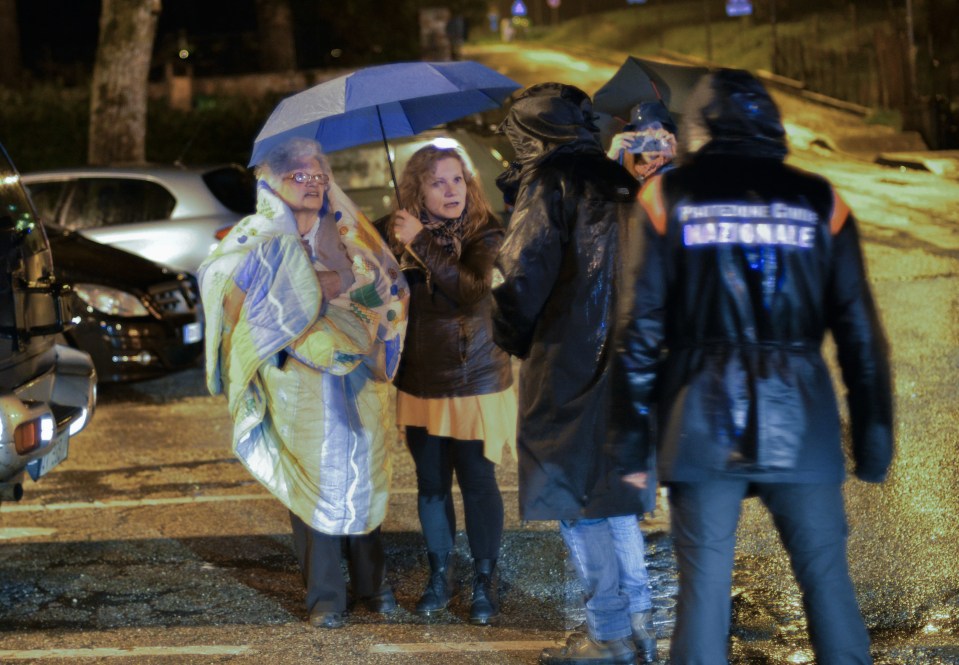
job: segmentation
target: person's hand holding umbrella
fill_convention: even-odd
[[[423,228],[421,221],[405,210],[399,210],[394,215],[393,224],[394,235],[397,241],[406,247]]]

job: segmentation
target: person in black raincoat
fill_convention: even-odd
[[[628,239],[638,182],[623,167],[607,158],[597,136],[589,97],[578,88],[558,83],[543,83],[528,88],[513,103],[501,128],[516,149],[517,159],[497,181],[508,203],[515,205],[506,237],[495,264],[504,282],[494,287],[494,340],[512,355],[523,359],[519,379],[519,420],[518,439],[520,513],[524,520],[561,520],[561,531],[585,590],[588,634],[574,633],[564,648],[544,650],[542,663],[633,663],[637,653],[632,639],[653,650],[644,659],[655,657],[655,637],[651,634],[649,598],[641,539],[628,552],[612,530],[638,529],[635,516],[653,508],[655,496],[626,485],[604,454],[609,404],[608,370],[611,359],[616,297],[625,261],[621,247]]]
[[[628,481],[644,487],[650,450],[655,447],[660,482],[668,485],[672,531],[679,569],[677,620],[671,643],[670,663],[726,664],[731,610],[730,590],[737,525],[742,499],[757,495],[769,511],[788,553],[801,591],[816,662],[822,665],[870,663],[869,642],[847,566],[847,530],[842,491],[845,469],[841,425],[831,378],[821,350],[826,331],[833,335],[847,395],[855,475],[866,482],[882,482],[891,466],[894,445],[893,404],[887,345],[867,279],[855,218],[827,180],[784,164],[787,145],[778,109],[760,82],[745,70],[720,70],[699,82],[686,109],[680,139],[680,166],[647,182],[639,194],[644,220],[644,243],[628,325],[622,326],[614,372],[614,394],[625,397],[614,404],[610,444]]]

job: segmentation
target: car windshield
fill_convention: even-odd
[[[215,197],[225,206],[233,212],[244,215],[253,213],[255,209],[255,180],[252,174],[247,170],[237,166],[229,166],[206,172],[203,176],[205,183]]]

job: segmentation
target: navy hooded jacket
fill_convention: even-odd
[[[612,451],[623,472],[648,470],[650,452],[655,448],[660,481],[694,482],[722,477],[746,478],[758,482],[841,482],[845,474],[842,428],[831,376],[822,352],[827,332],[832,334],[845,388],[855,474],[864,481],[883,481],[893,458],[893,401],[887,345],[867,279],[855,218],[828,181],[784,164],[787,143],[777,108],[760,83],[745,71],[721,70],[701,80],[684,115],[680,167],[648,181],[639,194],[643,215],[644,243],[614,367]]]

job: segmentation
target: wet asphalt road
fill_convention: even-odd
[[[409,612],[427,577],[418,533],[412,468],[405,450],[397,448],[393,495],[385,529],[392,579],[402,609],[386,619],[358,609],[345,629],[319,632],[308,626],[285,511],[251,479],[229,453],[230,427],[223,398],[207,396],[199,369],[161,380],[128,386],[104,386],[93,424],[75,440],[68,460],[37,484],[28,482],[23,502],[0,506],[0,662],[207,663],[535,663],[541,647],[559,640],[582,619],[579,599],[554,523],[520,524],[516,510],[516,474],[511,460],[499,469],[507,513],[506,534],[500,566],[503,615],[498,624],[484,629],[465,623],[467,604],[461,596],[448,614],[428,622]],[[832,178],[861,220],[871,278],[891,343],[896,377],[899,455],[887,484],[873,487],[851,479],[846,487],[850,526],[850,564],[878,663],[959,663],[959,500],[957,496],[959,425],[955,414],[959,357],[957,263],[959,256],[959,183],[928,174],[895,171],[843,156],[796,150],[793,161]],[[754,502],[747,502],[740,527],[735,580],[732,657],[734,663],[809,663],[813,660],[805,638],[800,598],[769,520]],[[664,653],[672,627],[675,572],[669,541],[665,508],[645,523],[661,647]],[[559,71],[608,78],[601,65],[576,69],[563,59]],[[468,557],[462,532],[458,541],[458,572],[466,582]],[[564,78],[537,68],[537,80]],[[515,52],[510,74],[521,81]]]
[[[521,525],[517,518],[515,464],[503,464],[501,480],[507,511],[507,530],[500,563],[503,617],[494,627],[475,627],[467,624],[468,594],[460,595],[448,613],[428,622],[410,612],[426,580],[426,565],[416,519],[415,482],[408,453],[397,449],[389,517],[384,527],[391,577],[401,609],[386,619],[357,607],[347,628],[331,632],[309,628],[285,510],[252,480],[229,452],[229,424],[222,398],[206,395],[199,369],[165,379],[131,386],[104,386],[93,423],[76,440],[69,459],[39,483],[29,485],[24,501],[0,509],[0,661],[46,662],[62,657],[74,662],[112,662],[121,657],[137,663],[341,663],[535,663],[541,648],[554,642],[583,619],[575,583],[567,569],[564,550],[553,523]],[[671,623],[673,562],[662,518],[649,520],[651,568],[662,611],[659,620],[665,636]],[[464,533],[458,537],[458,578],[467,585],[469,560]]]

